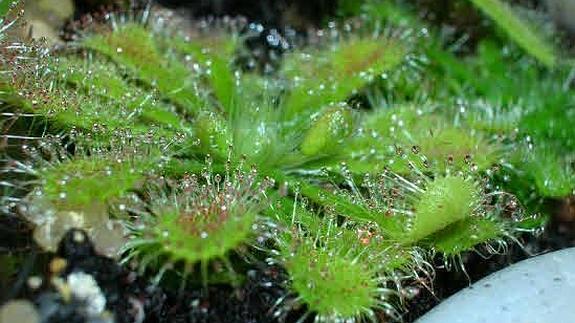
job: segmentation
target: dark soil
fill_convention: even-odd
[[[51,283],[54,277],[66,278],[73,273],[82,272],[93,277],[106,298],[106,309],[114,314],[115,322],[123,323],[134,322],[165,323],[180,322],[275,322],[274,312],[278,307],[274,307],[278,299],[285,297],[287,293],[283,285],[286,275],[281,268],[259,264],[247,270],[245,283],[236,288],[224,284],[205,287],[190,285],[180,292],[147,283],[150,277],[140,277],[134,272],[117,264],[114,260],[97,255],[87,236],[81,230],[71,230],[64,237],[56,254],[37,258],[37,249],[30,253],[22,263],[22,269],[12,273],[12,284],[3,297],[3,302],[12,299],[27,299],[35,304],[43,322],[101,322],[86,314],[86,304],[79,301],[65,301],[62,292]],[[32,277],[42,278],[42,285],[32,288],[26,282]],[[19,243],[17,239],[10,243],[3,242],[4,252]],[[282,313],[283,317],[299,315],[295,313]]]

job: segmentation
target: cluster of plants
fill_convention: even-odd
[[[108,21],[79,30],[77,39],[58,49],[47,49],[42,43],[15,40],[8,31],[17,23],[17,14],[8,15],[1,24],[0,89],[3,167],[1,184],[4,216],[19,216],[34,224],[34,240],[44,249],[53,251],[68,228],[82,228],[89,234],[99,252],[136,265],[158,285],[168,274],[185,284],[242,283],[245,268],[260,261],[285,268],[290,297],[278,301],[278,318],[300,304],[320,322],[401,317],[404,302],[419,288],[431,288],[434,256],[441,255],[447,263],[460,263],[463,254],[477,250],[490,253],[502,252],[519,233],[543,228],[546,218],[545,200],[571,197],[574,187],[575,132],[569,121],[575,112],[572,69],[526,23],[497,0],[475,2],[516,41],[509,43],[504,32],[480,42],[476,54],[461,58],[448,49],[434,28],[425,26],[406,9],[389,1],[364,3],[362,19],[315,31],[296,47],[277,34],[268,34],[267,41],[286,50],[268,73],[249,72],[244,67],[253,60],[243,42],[247,34],[258,32],[259,26],[232,19],[203,24],[184,30],[150,11],[108,15]]]

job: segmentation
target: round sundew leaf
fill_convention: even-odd
[[[309,53],[301,52],[296,52],[287,56],[285,60],[283,71],[289,78],[294,79],[296,84],[284,102],[283,106],[288,116],[293,117],[299,114],[305,114],[317,111],[330,103],[343,101],[353,93],[372,81],[377,75],[402,63],[405,54],[405,50],[402,44],[391,39],[379,39],[357,38],[348,40],[339,44],[334,48],[313,51]]]
[[[203,112],[197,116],[194,125],[194,139],[199,140],[199,148],[205,152],[218,153],[225,157],[225,153],[228,148],[228,143],[231,142],[231,138],[225,120],[215,113]]]
[[[344,105],[329,107],[318,118],[312,126],[307,132],[301,146],[301,150],[304,155],[311,156],[316,156],[319,154],[326,154],[337,149],[341,141],[351,134],[351,126],[352,118],[351,111]]]
[[[284,231],[289,234],[277,238],[280,248],[281,259],[290,277],[290,288],[297,293],[297,298],[308,307],[310,311],[315,312],[317,321],[344,321],[372,317],[373,309],[384,304],[386,293],[381,285],[383,278],[382,273],[390,273],[399,268],[404,268],[402,257],[395,248],[388,248],[390,244],[382,240],[382,236],[377,233],[377,226],[373,223],[349,221],[338,224],[334,214],[328,214],[323,218],[310,224],[307,213],[293,213],[291,229]]]
[[[142,259],[160,258],[170,263],[179,262],[184,263],[187,268],[197,263],[201,264],[203,278],[207,278],[207,264],[213,259],[226,259],[227,253],[233,250],[241,251],[243,246],[250,245],[256,234],[266,230],[267,222],[258,216],[265,209],[266,197],[264,193],[273,183],[272,179],[259,180],[255,168],[248,173],[238,170],[223,177],[218,173],[214,173],[204,168],[201,180],[195,175],[188,174],[178,181],[163,178],[149,181],[146,186],[146,201],[140,201],[143,205],[135,207],[141,209],[138,219],[143,224],[130,227],[132,240],[126,248],[130,257],[135,256]],[[143,262],[141,269],[147,268],[149,263]]]
[[[307,244],[299,247],[287,261],[285,265],[292,279],[291,284],[292,289],[297,292],[302,301],[309,306],[310,310],[315,311],[320,317],[334,319],[357,318],[363,315],[377,304],[378,286],[374,273],[364,264],[332,251],[315,249]]]
[[[497,155],[494,148],[489,145],[478,135],[470,135],[469,132],[459,128],[450,127],[437,130],[433,135],[421,136],[417,141],[421,149],[422,154],[434,163],[438,170],[445,171],[446,166],[449,164],[448,159],[452,160],[450,166],[456,169],[468,169],[472,163],[479,170],[484,169],[492,165],[496,160]]]
[[[217,214],[205,214],[197,215],[195,219],[185,219],[179,212],[165,213],[158,214],[157,223],[154,230],[156,237],[164,250],[176,261],[182,260],[189,263],[194,263],[200,261],[208,261],[215,258],[222,257],[228,252],[246,242],[251,235],[256,218],[256,213],[249,211],[240,213],[232,209],[229,213],[233,215],[221,222]]]
[[[410,173],[410,163],[421,169],[430,169],[444,173],[448,167],[459,170],[482,170],[492,165],[499,155],[498,147],[486,141],[481,134],[466,128],[452,126],[450,121],[447,117],[437,113],[423,112],[408,106],[394,109],[382,109],[367,116],[360,125],[361,131],[354,136],[345,147],[348,163],[351,170],[357,173],[375,173],[386,168],[392,171],[403,174]]]
[[[438,178],[429,183],[424,193],[421,194],[415,204],[415,215],[412,228],[407,232],[407,239],[411,241],[416,241],[421,240],[439,231],[456,222],[464,219],[470,216],[477,202],[478,194],[478,189],[474,183],[461,177],[451,176],[447,176]]]
[[[151,161],[144,160],[136,162],[120,162],[105,158],[85,158],[81,159],[73,159],[43,170],[39,176],[43,183],[42,195],[59,208],[74,210],[88,208],[95,204],[106,204],[110,199],[119,197],[124,193],[133,188],[143,177],[143,170],[149,169]]]

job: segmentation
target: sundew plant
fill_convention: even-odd
[[[243,41],[261,27],[238,19],[223,19],[182,28],[176,20],[148,8],[134,13],[112,13],[78,31],[74,40],[56,49],[37,41],[23,41],[9,32],[19,24],[17,11],[7,15],[0,28],[0,87],[2,175],[2,216],[20,216],[34,225],[34,240],[43,248],[52,252],[67,230],[79,227],[87,232],[100,252],[125,264],[137,262],[140,274],[161,285],[166,274],[177,276],[183,289],[188,284],[207,285],[214,281],[241,285],[246,267],[261,262],[280,266],[286,270],[288,297],[278,300],[274,316],[283,320],[292,308],[306,308],[301,318],[328,322],[388,319],[401,321],[404,305],[417,288],[432,288],[435,257],[441,257],[448,264],[463,265],[461,256],[468,252],[503,253],[520,233],[538,230],[545,224],[545,200],[569,198],[575,189],[573,128],[568,118],[574,114],[572,71],[533,28],[500,1],[472,1],[501,32],[479,44],[477,53],[461,59],[450,51],[437,32],[391,2],[366,2],[361,6],[362,19],[338,23],[293,40],[271,32],[266,40],[284,53],[261,70],[245,68],[258,65]],[[224,268],[215,272],[214,263]]]

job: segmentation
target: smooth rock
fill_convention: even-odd
[[[514,264],[479,281],[467,288],[450,297],[419,319],[417,323],[442,323],[446,322],[455,323],[459,322],[472,323],[488,322],[509,323],[530,323],[575,322],[575,310],[573,310],[573,298],[575,294],[575,248],[570,248],[539,256]]]
[[[40,317],[33,304],[26,300],[12,300],[0,307],[0,323],[7,323],[11,322],[20,323],[36,323],[40,322]]]

